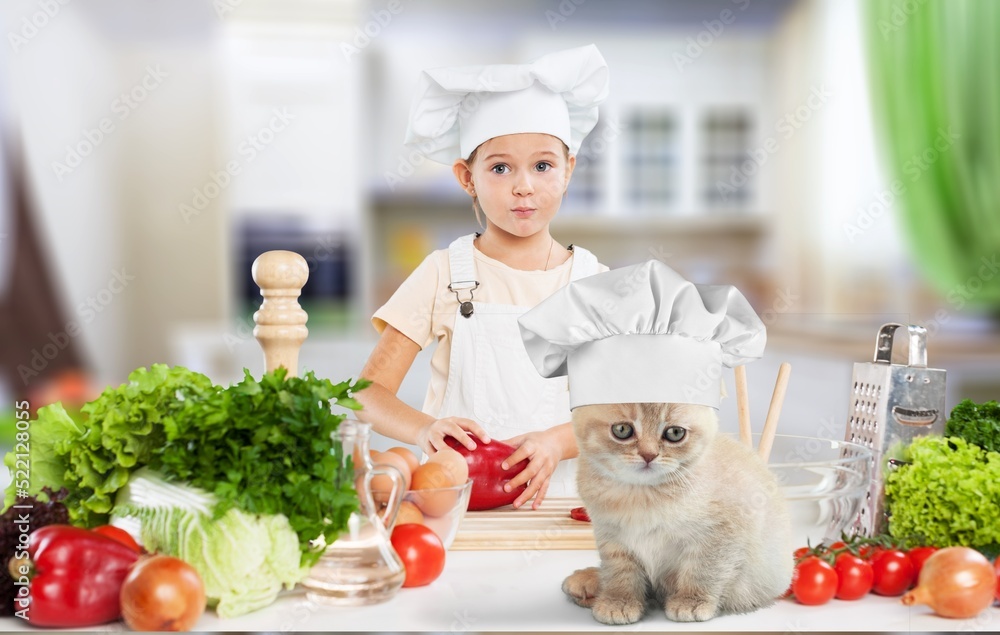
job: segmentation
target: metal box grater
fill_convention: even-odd
[[[891,363],[894,335],[901,324],[889,322],[880,328],[877,338],[874,362],[854,364],[850,407],[845,440],[871,448],[873,456],[872,479],[866,500],[848,533],[870,536],[885,532],[887,518],[884,507],[884,477],[887,467],[886,457],[891,456],[900,445],[907,444],[918,436],[945,433],[945,402],[946,370],[927,368],[926,329],[915,325],[907,326],[909,338],[908,364],[904,365]]]

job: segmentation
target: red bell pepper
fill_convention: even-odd
[[[48,627],[81,627],[106,623],[120,619],[120,589],[132,565],[139,559],[140,555],[128,547],[106,536],[84,529],[67,525],[49,525],[31,533],[28,554],[33,563],[35,573],[29,584],[27,619],[33,626]]]
[[[522,485],[509,492],[504,492],[503,487],[508,481],[527,467],[529,460],[525,459],[505,470],[501,467],[503,462],[514,453],[515,448],[507,444],[494,440],[487,444],[483,443],[470,432],[469,436],[476,442],[476,449],[471,451],[452,437],[445,437],[445,442],[465,457],[469,468],[469,476],[473,482],[468,509],[474,511],[492,509],[513,503],[519,495],[525,491],[527,485]]]

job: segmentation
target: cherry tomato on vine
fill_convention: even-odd
[[[870,561],[874,559],[874,557],[880,550],[873,545],[869,544],[866,544],[861,546],[858,550],[859,556],[863,559]]]
[[[797,602],[806,605],[819,605],[824,604],[834,597],[837,591],[838,583],[837,571],[819,557],[811,556],[804,559],[796,566],[793,578],[792,587],[793,594]]]
[[[907,554],[914,568],[914,582],[919,579],[920,572],[924,563],[933,553],[937,551],[937,547],[927,546],[923,546],[910,549]]]
[[[899,596],[909,589],[915,580],[913,564],[905,552],[897,549],[890,549],[879,552],[871,559],[874,575],[872,591],[877,594],[887,596]]]
[[[997,577],[996,599],[1000,602],[1000,557],[998,557],[994,564]]]
[[[870,592],[873,585],[874,573],[872,564],[848,552],[843,552],[838,555],[834,564],[834,568],[838,576],[838,583],[836,593],[836,598],[844,600],[856,600],[862,598]]]
[[[793,557],[797,562],[801,558],[807,555],[812,549],[808,547],[800,547],[793,552]]]

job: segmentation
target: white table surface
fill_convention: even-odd
[[[560,590],[562,580],[573,570],[599,563],[596,551],[449,551],[444,573],[426,588],[402,589],[390,602],[362,607],[328,607],[311,603],[300,590],[285,593],[275,604],[256,612],[232,619],[220,619],[212,612],[205,613],[196,626],[197,631],[438,631],[605,631],[609,632],[678,631],[767,631],[789,633],[812,631],[962,631],[983,632],[1000,630],[1000,608],[991,607],[972,620],[951,620],[934,616],[927,607],[904,607],[898,599],[873,596],[852,603],[836,600],[819,607],[802,606],[790,600],[779,601],[775,606],[747,615],[722,617],[703,623],[672,623],[659,611],[650,611],[639,624],[612,628],[594,621],[589,610],[574,605]],[[0,629],[24,630],[30,627],[17,618],[0,619]],[[86,630],[109,632],[124,630],[123,624],[119,623]]]

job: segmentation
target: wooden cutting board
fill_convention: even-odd
[[[591,523],[574,520],[568,515],[572,508],[582,506],[582,502],[575,498],[546,498],[538,510],[532,510],[527,506],[517,509],[508,506],[492,510],[467,512],[461,522],[456,536],[450,550],[584,550],[597,549]]]

